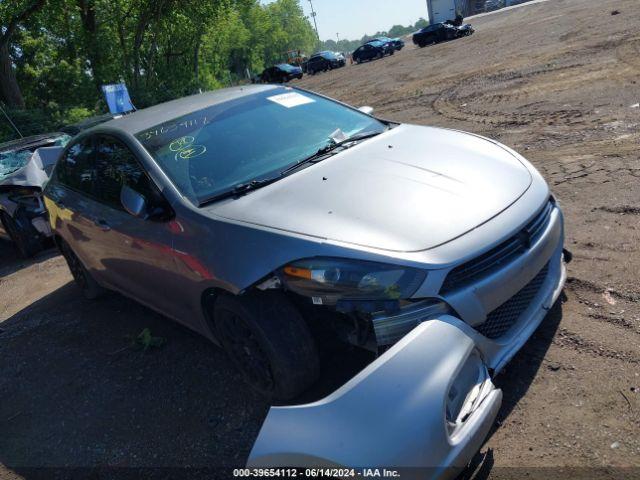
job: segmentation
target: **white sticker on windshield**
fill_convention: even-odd
[[[315,102],[315,100],[296,92],[292,92],[269,97],[268,96],[268,101],[269,100],[283,106],[287,108],[291,108]]]

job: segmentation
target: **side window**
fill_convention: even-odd
[[[96,186],[96,193],[99,201],[115,209],[124,210],[120,200],[121,186],[126,185],[142,195],[152,204],[159,196],[152,184],[133,154],[124,144],[112,137],[101,136],[96,143],[96,160],[98,175],[98,180]]]
[[[72,145],[60,160],[55,170],[58,182],[74,190],[84,193],[92,194],[95,186],[96,172],[95,158],[93,146],[93,137],[83,139],[79,142]]]

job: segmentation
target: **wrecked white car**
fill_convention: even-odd
[[[10,142],[0,144],[0,220],[5,231],[23,257],[31,257],[40,250],[44,239],[50,237],[51,233],[42,196],[42,190],[50,175],[58,156],[71,137],[62,133],[49,134],[33,136]]]

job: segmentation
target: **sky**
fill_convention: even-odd
[[[319,35],[322,40],[337,39],[336,33],[339,33],[339,39],[359,39],[366,34],[373,34],[379,31],[386,31],[394,25],[399,24],[404,26],[414,24],[420,17],[427,18],[426,0],[313,0],[313,6],[316,11]],[[310,15],[311,10],[308,0],[300,0],[306,15]],[[268,4],[270,0],[264,0]]]

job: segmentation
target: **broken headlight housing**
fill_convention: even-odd
[[[282,268],[279,275],[286,288],[300,295],[311,298],[316,305],[335,305],[341,300],[370,301],[397,301],[410,298],[417,290],[426,278],[427,272],[415,268],[365,261],[335,258],[313,258],[296,261]]]

